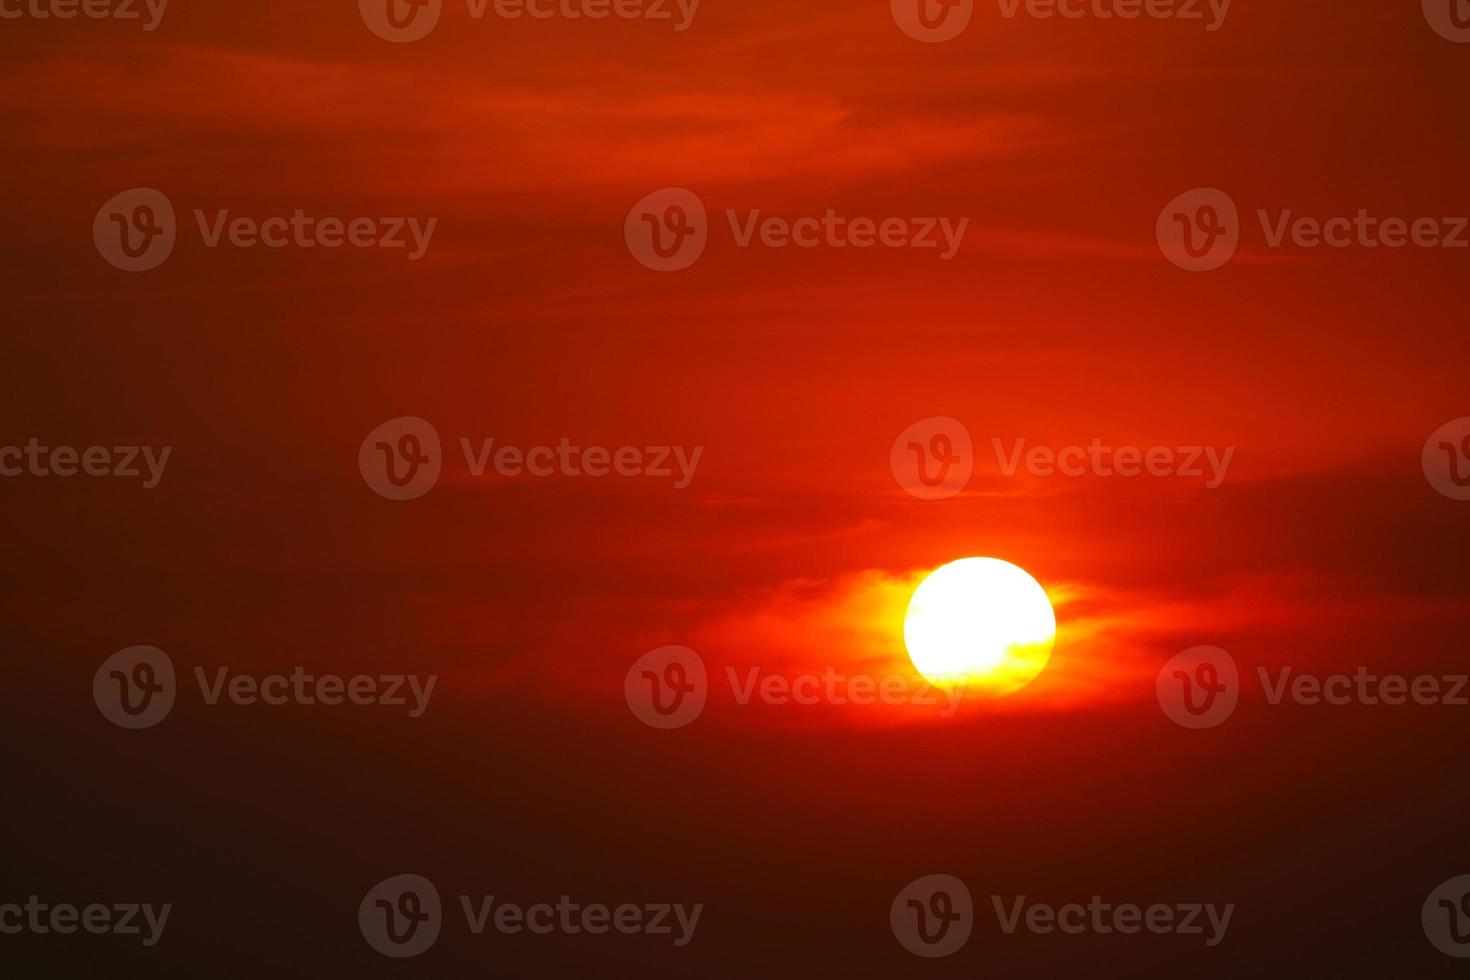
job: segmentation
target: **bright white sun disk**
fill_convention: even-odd
[[[1014,564],[994,558],[966,558],[946,564],[932,572],[916,589],[910,601],[904,623],[905,642],[914,665],[930,681],[948,684],[961,682],[992,694],[1007,694],[1027,684],[1047,665],[1056,631],[1055,615],[1045,589],[1026,572]]]

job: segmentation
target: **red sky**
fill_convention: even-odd
[[[1179,649],[1218,643],[1247,665],[1440,670],[1464,661],[1466,509],[1427,484],[1418,458],[1428,434],[1466,411],[1466,251],[1268,248],[1255,209],[1311,215],[1445,216],[1467,214],[1466,50],[1430,32],[1417,3],[1236,2],[1220,32],[1177,22],[1009,21],[984,2],[959,40],[921,45],[897,30],[885,2],[703,2],[689,31],[644,21],[473,21],[456,2],[423,42],[390,46],[365,29],[352,3],[173,3],[156,33],[112,23],[0,23],[7,307],[3,444],[145,442],[177,447],[157,491],[6,480],[12,561],[0,615],[40,703],[71,711],[69,684],[120,647],[153,642],[184,663],[439,671],[461,758],[424,777],[426,797],[491,808],[463,774],[530,730],[549,745],[497,763],[546,794],[505,819],[519,828],[543,807],[538,853],[577,853],[571,814],[599,798],[644,793],[611,821],[651,848],[658,790],[633,791],[653,762],[690,764],[707,798],[738,801],[757,770],[784,752],[822,767],[821,742],[778,740],[800,719],[773,709],[716,713],[687,743],[648,743],[621,703],[622,672],[644,651],[669,642],[695,646],[712,666],[847,667],[902,660],[886,605],[917,572],[969,554],[1002,557],[1028,569],[1058,600],[1059,638],[1050,669],[1029,689],[946,730],[923,724],[899,737],[1004,781],[1034,822],[1006,826],[1039,862],[1046,820],[1137,857],[1149,849],[1055,817],[1113,775],[1147,790],[1099,789],[1108,819],[1141,820],[1181,746],[1154,729],[1153,675]],[[689,489],[654,480],[478,480],[465,477],[459,440],[705,447]],[[429,253],[204,248],[191,209],[245,213],[437,217]],[[725,208],[794,217],[831,210],[850,216],[970,218],[960,253],[738,248],[724,225]],[[1097,438],[1114,445],[1235,447],[1227,481],[1003,476],[988,452],[991,438],[1060,447]],[[446,442],[449,473],[423,500],[393,504],[367,490],[354,464],[360,440],[386,418],[428,418]],[[182,217],[179,247],[159,270],[129,276],[99,260],[88,230],[104,200],[138,185],[162,189]],[[1160,255],[1153,228],[1164,203],[1195,186],[1226,189],[1247,217],[1240,253],[1224,270],[1187,274]],[[889,445],[911,423],[933,415],[961,419],[982,449],[969,489],[947,502],[913,500],[889,472]],[[639,266],[622,239],[632,203],[670,185],[695,190],[711,213],[711,247],[692,269],[663,275]],[[802,807],[870,842],[893,817],[849,759],[819,801],[782,774],[751,820]],[[1220,749],[1258,844],[1289,778],[1246,771],[1277,751],[1268,726]],[[907,742],[870,744],[869,716],[840,711],[815,726],[865,758],[904,759]],[[1406,719],[1355,720],[1342,744],[1414,748],[1422,734]],[[837,845],[761,832],[734,851],[838,860]],[[323,732],[313,719],[302,752],[372,758],[364,733]],[[1144,756],[1089,762],[1066,749],[1112,736]],[[958,865],[967,862],[959,811],[929,802]],[[896,887],[944,860],[938,844],[914,866],[886,855]],[[692,842],[727,819],[701,810],[677,834]],[[1052,783],[992,747],[1021,740]],[[1404,793],[1448,792],[1426,760]],[[579,751],[603,738],[618,746],[605,772]],[[1273,842],[1242,863],[1259,871],[1290,850]],[[296,760],[280,786],[319,786]],[[1281,936],[1257,934],[1256,952],[1293,949]],[[93,743],[47,749],[69,766]],[[1325,749],[1314,779],[1349,765]],[[184,812],[217,813],[193,795]]]
[[[1190,186],[1221,186],[1241,205],[1320,216],[1455,214],[1467,149],[1447,92],[1463,59],[1414,17],[1384,8],[1345,16],[1336,5],[1237,6],[1221,33],[1186,24],[1008,21],[982,6],[975,29],[948,45],[920,45],[894,29],[885,9],[757,4],[702,9],[689,32],[650,22],[474,21],[452,3],[439,30],[418,44],[386,46],[347,13],[273,4],[254,12],[180,7],[151,36],[110,24],[17,23],[2,99],[19,151],[3,165],[14,188],[11,300],[48,329],[11,341],[31,363],[9,392],[17,429],[62,437],[129,431],[178,443],[179,489],[252,518],[190,549],[254,552],[267,568],[302,560],[256,526],[262,501],[348,565],[392,568],[409,548],[430,564],[509,567],[568,602],[612,597],[639,632],[678,634],[660,597],[743,603],[796,578],[830,582],[875,569],[898,575],[972,552],[1012,558],[1051,584],[1107,591],[1105,615],[1237,591],[1316,606],[1347,576],[1391,602],[1441,588],[1417,573],[1459,513],[1420,483],[1415,460],[1427,433],[1460,413],[1464,283],[1457,252],[1269,249],[1251,221],[1238,259],[1219,273],[1187,276],[1161,259],[1151,233],[1159,207]],[[332,483],[300,500],[301,480],[338,481],[361,433],[394,414],[420,414],[453,439],[706,446],[690,490],[568,482],[552,488],[454,486],[436,512],[399,515]],[[93,261],[81,230],[104,199],[129,186],[156,186],[189,210],[439,217],[429,256],[409,264],[400,253],[206,250],[190,228],[171,262],[150,276],[124,277]],[[1227,484],[1211,493],[1180,480],[1007,480],[986,453],[969,493],[939,505],[908,500],[886,470],[887,444],[909,423],[932,414],[960,418],[980,443],[1235,446]],[[925,252],[732,248],[723,209],[781,215],[968,216],[968,237],[951,263]],[[631,202],[664,185],[694,188],[714,216],[713,245],[692,270],[661,276],[632,263],[620,235]],[[386,522],[381,543],[317,519],[324,492],[363,521]],[[506,626],[491,596],[463,614]],[[1365,477],[1400,499],[1374,508]]]

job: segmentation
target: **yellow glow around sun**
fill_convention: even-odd
[[[1033,680],[1047,664],[1055,638],[1056,620],[1050,601],[1041,585],[1019,566],[994,558],[966,558],[941,566],[924,579],[911,597],[904,623],[904,640],[915,668],[934,684],[964,684],[967,691],[999,696],[1011,693]]]

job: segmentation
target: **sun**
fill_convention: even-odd
[[[1034,679],[1047,664],[1055,638],[1056,620],[1049,598],[1039,583],[1021,568],[1004,560],[977,557],[958,560],[937,568],[922,581],[909,601],[904,624],[904,639],[914,667],[932,683],[947,685],[963,684],[968,692],[999,696],[1014,692]]]

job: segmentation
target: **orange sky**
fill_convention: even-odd
[[[655,21],[476,20],[455,0],[423,41],[389,45],[365,28],[354,2],[172,0],[156,32],[116,22],[0,20],[0,256],[6,304],[0,443],[172,445],[158,489],[79,480],[0,479],[7,534],[0,639],[11,653],[18,830],[30,878],[79,898],[93,880],[141,882],[195,903],[160,962],[220,976],[381,970],[350,926],[361,880],[401,869],[479,877],[456,887],[688,894],[709,901],[711,941],[669,974],[749,977],[782,948],[790,975],[895,976],[915,968],[884,928],[887,901],[916,874],[954,870],[987,891],[1240,899],[1239,942],[1208,962],[1159,946],[983,946],[952,975],[1240,975],[1289,962],[1304,977],[1404,964],[1427,886],[1462,871],[1464,721],[1446,712],[1275,711],[1255,700],[1213,734],[1176,729],[1154,705],[1156,671],[1181,649],[1214,643],[1253,668],[1463,670],[1470,505],[1436,494],[1420,469],[1427,436],[1466,409],[1468,250],[1270,248],[1254,215],[1447,217],[1468,214],[1467,48],[1435,36],[1418,1],[1235,0],[1220,31],[1178,21],[1008,20],[987,0],[959,39],[924,45],[897,29],[887,0],[703,0],[688,31]],[[918,574],[970,554],[1004,558],[1029,570],[1052,594],[1060,627],[1050,666],[1029,688],[940,725],[915,712],[713,707],[681,734],[645,730],[621,698],[627,667],[653,647],[683,643],[723,670],[905,671],[898,614]],[[436,672],[439,701],[416,728],[293,709],[271,718],[185,705],[151,737],[120,741],[85,696],[97,663],[130,644],[157,644],[184,665]],[[438,222],[421,261],[397,251],[206,248],[192,211],[238,215],[413,216]],[[471,479],[458,442],[703,447],[695,479]],[[960,251],[737,248],[725,211],[968,220]],[[990,443],[1060,446],[1232,448],[1225,480],[1005,475]],[[430,419],[446,445],[444,478],[421,500],[389,502],[367,488],[356,464],[365,433],[399,415]],[[1163,257],[1154,234],[1164,204],[1201,186],[1226,190],[1246,220],[1239,253],[1218,272],[1185,273]],[[159,269],[130,275],[104,263],[89,234],[99,206],[134,186],[166,193],[181,219],[177,249]],[[967,489],[944,501],[919,501],[896,483],[889,454],[899,432],[934,415],[960,420],[980,450]],[[668,186],[695,191],[711,215],[708,250],[682,273],[645,269],[623,239],[633,203]],[[641,947],[502,947],[493,966],[524,975],[649,974]],[[461,947],[424,963],[487,976],[485,962]]]
[[[491,674],[556,653],[616,664],[647,645],[692,636],[738,660],[852,656],[809,625],[791,627],[772,650],[730,621],[784,615],[776,596],[807,581],[836,609],[864,574],[897,579],[967,553],[1008,557],[1077,601],[1075,622],[1064,612],[1056,673],[1097,674],[1099,662],[1138,663],[1264,620],[1353,634],[1343,616],[1393,617],[1454,590],[1425,571],[1464,525],[1453,505],[1428,492],[1415,462],[1426,433],[1462,412],[1464,254],[1272,249],[1248,229],[1239,257],[1219,273],[1186,275],[1162,260],[1152,236],[1158,208],[1191,186],[1227,187],[1244,212],[1289,207],[1302,214],[1441,214],[1462,205],[1467,149],[1453,97],[1464,62],[1412,12],[1302,2],[1280,10],[1237,3],[1221,33],[1179,24],[1007,21],[983,4],[970,31],[949,45],[919,45],[894,28],[882,4],[705,4],[688,32],[649,22],[473,21],[454,3],[429,39],[386,46],[351,11],[272,2],[247,11],[178,6],[154,35],[99,23],[71,36],[52,23],[16,23],[0,96],[11,134],[26,146],[0,163],[13,199],[5,245],[12,305],[45,332],[9,341],[23,370],[3,397],[17,429],[67,436],[118,430],[178,443],[176,502],[218,516],[177,544],[201,563],[224,557],[283,575],[396,575],[406,553],[420,569],[405,616]],[[611,481],[516,487],[453,479],[415,512],[387,512],[352,487],[351,451],[363,431],[398,414],[423,415],[453,439],[706,446],[689,491]],[[423,262],[392,253],[209,250],[189,231],[165,268],[128,277],[97,263],[84,230],[99,202],[129,186],[160,187],[181,211],[437,216],[440,226]],[[922,503],[899,492],[886,468],[888,444],[909,423],[934,414],[962,419],[977,440],[1236,447],[1227,484],[1209,492],[1187,481],[1004,477],[984,452],[968,492],[948,502]],[[768,214],[931,215],[971,219],[957,258],[893,251],[736,249],[722,225],[724,208]],[[694,269],[664,276],[638,267],[622,244],[622,218],[633,201],[665,185],[695,188],[712,214],[712,246]],[[614,604],[604,631],[585,619]]]

